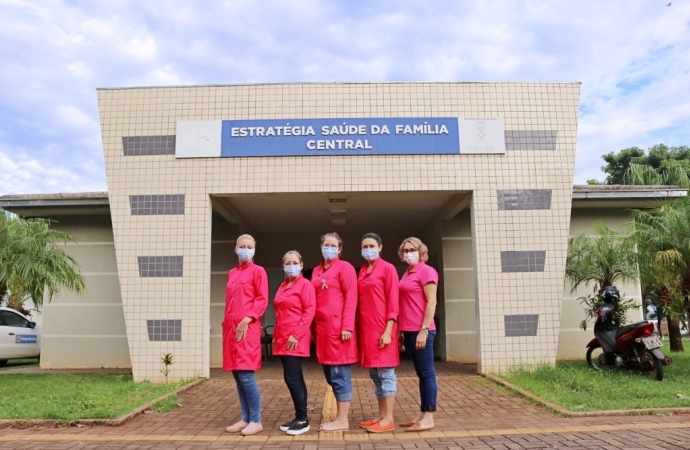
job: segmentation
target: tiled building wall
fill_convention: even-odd
[[[580,86],[576,83],[365,83],[357,84],[303,84],[121,89],[98,90],[104,151],[117,258],[134,378],[159,378],[160,354],[170,352],[177,358],[170,376],[176,378],[208,374],[209,361],[210,251],[210,195],[221,193],[389,191],[439,190],[474,191],[471,209],[475,262],[475,296],[478,302],[480,370],[490,372],[505,369],[517,363],[554,362],[560,323],[560,308],[571,199]],[[123,138],[176,135],[176,121],[238,119],[335,118],[341,117],[503,117],[510,142],[506,155],[323,156],[268,158],[207,158],[178,160],[156,147],[164,147],[162,138],[128,153]],[[184,214],[132,215],[130,196],[185,194]],[[183,256],[184,272],[182,277],[139,277],[138,256]],[[499,200],[498,191],[551,190],[550,209],[500,209],[499,204],[520,204],[520,200]],[[502,252],[545,252],[543,271],[503,272]],[[149,341],[147,320],[179,320],[184,315],[180,341]],[[505,315],[540,315],[536,336],[505,336]],[[546,206],[543,196],[526,203]],[[534,299],[535,286],[540,292],[539,300]]]

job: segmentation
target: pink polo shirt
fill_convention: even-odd
[[[399,284],[399,308],[398,325],[400,331],[419,331],[422,326],[427,303],[423,288],[429,283],[438,284],[438,275],[437,271],[423,262],[419,262],[414,268],[409,268],[403,275]],[[436,328],[433,319],[428,329],[435,330]]]

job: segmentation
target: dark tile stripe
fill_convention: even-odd
[[[137,256],[140,277],[183,277],[183,256]]]
[[[176,194],[174,195],[133,195],[129,197],[130,201],[131,215],[181,215],[185,214],[185,194]]]
[[[147,326],[149,341],[181,341],[182,327],[182,320],[165,320],[151,319],[147,321]]]
[[[518,189],[516,190],[498,190],[497,193],[499,210],[547,210],[551,208],[552,189]]]
[[[555,150],[557,144],[558,130],[539,130],[529,131],[505,130],[505,142],[507,151],[518,150]]]
[[[176,135],[168,135],[166,136],[135,136],[123,137],[123,150],[124,156],[159,155],[175,155],[175,147]]]
[[[546,251],[503,251],[501,254],[501,258],[502,272],[506,273],[517,272],[543,272],[545,264]]]
[[[505,335],[506,337],[521,336],[536,336],[538,328],[539,316],[538,314],[528,314],[524,315],[504,315]]]

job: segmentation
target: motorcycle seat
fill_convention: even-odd
[[[626,325],[617,329],[615,336],[617,340],[621,335],[622,335],[642,325],[645,325],[649,322],[643,321],[641,322],[637,322],[632,324]]]

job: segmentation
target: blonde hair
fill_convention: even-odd
[[[256,240],[249,234],[241,234],[236,240],[236,246],[242,240],[251,240],[256,246]]]
[[[291,255],[293,255],[297,256],[298,260],[299,260],[300,264],[303,264],[302,256],[301,255],[298,251],[294,250],[293,250],[286,252],[282,260],[284,266],[287,257]]]
[[[406,243],[412,244],[419,253],[420,261],[428,262],[428,247],[419,239],[415,237],[409,237],[404,239],[400,246],[398,250],[398,254],[401,260],[404,261],[403,249]]]
[[[326,238],[331,237],[335,238],[338,242],[338,247],[342,249],[342,244],[343,242],[340,236],[335,232],[325,233],[321,238],[321,240],[322,246],[325,242]]]

